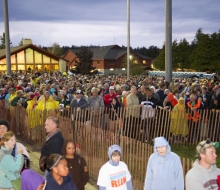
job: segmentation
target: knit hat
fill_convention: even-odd
[[[121,155],[122,153],[122,151],[120,146],[115,144],[113,145],[111,145],[108,149],[108,155],[111,160],[112,153],[117,150],[118,151],[119,151]]]
[[[10,129],[9,123],[5,120],[0,120],[0,125],[3,125],[7,127],[7,131],[11,130]]]

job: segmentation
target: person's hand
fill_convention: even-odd
[[[45,182],[41,183],[38,187],[37,190],[43,190],[45,185]]]
[[[191,111],[196,111],[196,108],[191,108]]]
[[[80,111],[82,109],[79,107],[78,106],[76,111]]]
[[[17,152],[20,156],[23,152],[23,150],[21,146],[18,146],[17,148]]]
[[[19,103],[17,103],[17,106],[21,106],[21,104]]]
[[[145,105],[141,104],[140,103],[139,107],[143,107]]]

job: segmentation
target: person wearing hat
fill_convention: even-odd
[[[183,172],[181,162],[179,156],[171,151],[171,148],[167,140],[163,137],[156,137],[154,140],[154,152],[150,157],[148,161],[146,175],[144,187],[144,190],[184,190],[184,183]],[[196,188],[193,190],[201,190]]]
[[[210,190],[210,189],[214,190],[218,190],[217,176],[220,174],[220,169],[216,167],[216,159],[217,157],[216,152],[216,148],[220,147],[218,142],[212,142],[209,140],[204,140],[199,143],[196,147],[196,156],[197,158],[194,163],[192,168],[187,172],[185,182],[186,186],[186,190]]]
[[[104,164],[101,168],[99,172],[97,183],[98,187],[99,185],[99,190],[107,190],[120,189],[133,190],[133,187],[131,179],[131,175],[126,164],[120,160],[122,153],[121,147],[119,145],[113,144],[115,145],[111,145],[108,149],[108,153],[109,161]]]
[[[101,117],[100,114],[101,112],[100,108],[104,109],[103,108],[105,107],[103,99],[103,97],[99,95],[98,94],[100,90],[99,88],[94,87],[91,89],[92,97],[91,95],[88,99],[88,103],[89,105],[92,109],[92,116],[93,116],[92,120],[96,125],[101,121],[99,121]]]
[[[219,100],[215,95],[212,99],[213,101],[214,102],[210,104],[209,109],[210,110],[214,111],[219,110],[220,110],[220,104]]]
[[[103,97],[104,101],[105,107],[109,107],[107,106],[111,103],[113,98],[117,96],[117,94],[115,92],[115,87],[114,86],[110,86],[109,89],[109,93],[104,95]]]
[[[70,106],[72,109],[76,108],[76,111],[81,111],[79,110],[84,109],[88,107],[88,104],[85,98],[83,98],[83,91],[79,89],[79,90],[76,91],[76,93],[75,98],[71,101]]]
[[[6,95],[5,100],[8,100],[10,102],[15,98],[17,94],[16,93],[16,89],[14,88],[9,88],[9,93]]]
[[[88,102],[89,106],[97,109],[98,111],[99,109],[100,108],[105,106],[104,103],[103,98],[97,94],[99,93],[98,92],[101,90],[98,88],[94,87],[91,89],[92,97],[91,95],[88,99]]]

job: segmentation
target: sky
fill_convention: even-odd
[[[56,42],[61,46],[70,46],[95,45],[104,46],[116,44],[120,46],[127,46],[127,0],[19,0],[8,0],[8,6],[10,39],[13,46],[17,46],[23,38],[27,38],[32,39],[34,45],[50,46]],[[180,41],[184,38],[190,43],[192,42],[198,29],[202,28],[203,33],[211,34],[220,30],[220,0],[172,0],[172,40],[176,40]],[[130,44],[131,48],[142,47],[156,46],[161,49],[165,40],[165,0],[130,0]],[[4,7],[2,1],[0,5],[0,37],[4,31]]]

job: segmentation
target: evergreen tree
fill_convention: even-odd
[[[203,71],[207,70],[207,69],[212,67],[211,62],[212,60],[210,59],[212,54],[211,49],[211,39],[209,34],[206,34],[202,33],[202,29],[201,28],[197,31],[194,42],[196,44],[192,52],[191,57],[191,63],[192,69],[199,71]]]
[[[93,62],[92,57],[93,59],[93,52],[86,47],[84,46],[83,45],[80,49],[80,51],[76,53],[76,55],[79,61],[76,60],[75,63],[76,61],[76,69],[77,73],[86,74],[90,74],[93,69],[94,71],[95,67],[92,66]]]
[[[162,49],[159,51],[159,55],[153,60],[153,64],[156,69],[164,71],[165,69],[165,45],[163,45]]]
[[[5,49],[6,47],[6,43],[5,34],[4,31],[2,36],[0,36],[0,49]],[[10,46],[12,43],[13,42],[10,42]]]

